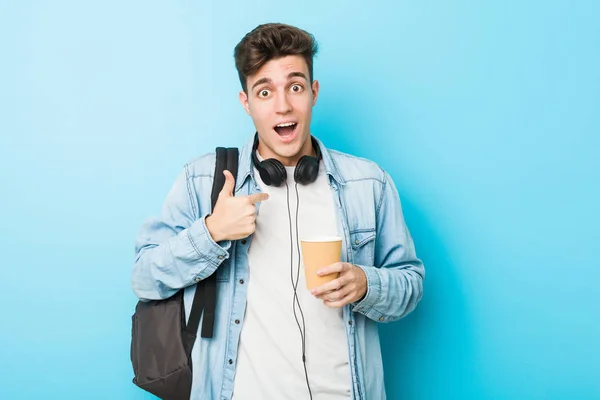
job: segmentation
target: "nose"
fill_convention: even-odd
[[[279,114],[286,114],[292,111],[292,108],[291,103],[288,98],[287,93],[285,93],[285,92],[276,97],[276,112]]]

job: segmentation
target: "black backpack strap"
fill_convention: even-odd
[[[196,290],[186,330],[196,336],[200,319],[203,312],[204,314],[201,336],[205,338],[212,338],[213,334],[216,303],[216,272],[197,284]],[[238,163],[238,149],[218,147],[216,150],[216,157],[215,170],[212,190],[211,195],[211,211],[215,207],[219,194],[222,189],[225,182],[225,178],[222,172],[226,169],[231,172],[235,180],[237,179]],[[224,263],[230,261],[225,259]]]
[[[213,334],[214,326],[216,302],[216,273],[213,273],[206,281],[204,293],[204,316],[202,328],[201,337],[208,338],[212,338]],[[237,179],[238,165],[238,148],[228,148],[226,151],[226,169],[231,172],[234,178],[234,183]],[[214,208],[219,194],[225,182],[225,178],[223,174],[223,170],[220,170],[218,174],[215,171],[215,180],[217,183],[213,185],[212,200]],[[224,268],[224,264],[230,262],[230,259],[224,261],[220,268]],[[233,243],[231,249],[233,251]]]

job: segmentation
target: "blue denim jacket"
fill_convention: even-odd
[[[144,300],[167,298],[183,287],[186,313],[189,314],[197,282],[212,274],[217,273],[217,299],[214,335],[211,339],[198,337],[192,351],[193,383],[191,399],[230,399],[232,395],[238,345],[246,304],[248,268],[248,249],[252,242],[252,235],[245,240],[213,242],[204,220],[211,210],[211,192],[216,154],[211,153],[186,164],[167,196],[160,217],[147,220],[143,225],[136,240],[136,254],[132,274],[132,287],[138,298]],[[352,382],[353,399],[372,400],[385,399],[384,377],[377,323],[398,320],[412,311],[422,297],[424,266],[416,256],[414,246],[403,217],[398,193],[390,176],[373,162],[326,148],[317,140],[322,151],[324,167],[328,176],[337,210],[338,232],[343,232],[342,260],[355,264],[365,271],[368,282],[368,291],[361,301],[343,307]],[[247,195],[261,191],[255,180],[251,160],[252,138],[240,151],[239,168],[235,190],[235,195]]]

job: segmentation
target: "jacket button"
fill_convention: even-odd
[[[382,316],[379,318],[380,323],[381,322],[383,322],[385,318]]]
[[[219,255],[218,258],[220,260],[221,260],[225,257],[223,255]]]
[[[240,279],[239,282],[240,284],[244,284],[244,280],[242,279]]]
[[[228,362],[229,364],[233,364],[233,360],[231,359],[229,359]]]
[[[240,242],[243,244],[246,244],[247,243],[246,239],[244,239]]]
[[[238,320],[237,318],[235,321],[235,324],[239,324],[240,322],[239,318]]]
[[[351,320],[348,322],[350,326],[351,324],[352,326],[352,320]]]
[[[355,244],[358,245],[360,243],[359,240],[355,240]]]
[[[201,281],[200,277],[196,277],[195,280],[196,284],[197,283]]]

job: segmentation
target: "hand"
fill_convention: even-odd
[[[247,196],[234,197],[233,193],[235,185],[235,181],[231,172],[224,170],[225,182],[219,195],[212,214],[206,218],[206,226],[215,242],[226,240],[236,240],[248,237],[248,236],[255,232],[256,208],[255,204],[268,199],[269,195],[266,193],[257,193]]]
[[[338,262],[321,269],[317,272],[320,276],[338,272],[340,273],[339,277],[310,291],[316,297],[323,300],[324,305],[334,308],[340,308],[347,304],[354,302],[363,298],[367,291],[367,279],[364,271],[360,268],[349,263],[343,262]]]

